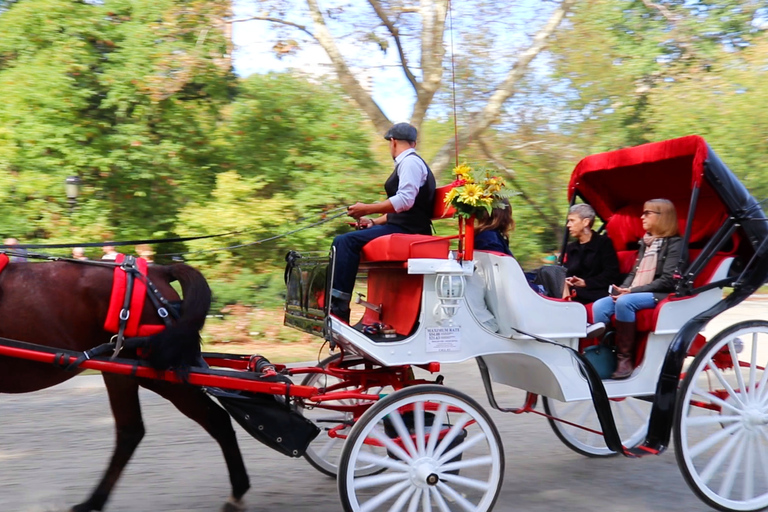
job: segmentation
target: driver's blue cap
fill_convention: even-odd
[[[408,123],[403,122],[395,124],[387,131],[384,137],[387,140],[393,139],[414,142],[417,140],[417,129]]]

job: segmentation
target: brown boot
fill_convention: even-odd
[[[631,375],[635,367],[634,354],[636,331],[636,326],[635,322],[625,322],[615,321],[616,330],[615,341],[617,356],[617,367],[611,377],[613,379],[625,379]]]

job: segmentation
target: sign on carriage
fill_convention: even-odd
[[[451,327],[439,327],[427,328],[426,352],[455,352],[460,350],[460,332],[461,328],[456,325]]]

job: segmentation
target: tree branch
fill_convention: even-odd
[[[418,93],[420,85],[410,69],[399,35],[399,30],[391,21],[378,0],[369,0],[369,2],[378,16],[386,27],[394,40],[398,51],[402,67],[406,76],[416,92]]]
[[[482,137],[478,137],[477,141],[480,148],[487,158],[498,168],[507,174],[507,179],[519,193],[521,198],[532,207],[538,216],[555,232],[559,232],[560,228],[559,223],[553,220],[542,207],[525,192],[516,177],[514,170],[508,168],[504,163],[488,146]],[[530,145],[541,143],[543,141],[535,141],[520,145],[516,148],[521,148]]]
[[[514,94],[518,81],[523,78],[531,61],[547,47],[547,39],[551,36],[574,5],[577,0],[562,0],[552,13],[549,20],[534,37],[529,47],[523,51],[503,82],[492,95],[485,107],[475,118],[469,127],[460,131],[459,136],[459,150],[497,121],[504,103]],[[450,138],[439,151],[431,163],[431,168],[436,172],[440,172],[450,164],[451,154],[456,148],[455,138]]]
[[[226,21],[226,23],[231,24],[249,21],[254,20],[259,20],[279,24],[290,26],[298,29],[302,31],[317,41],[317,38],[306,26],[278,18],[263,16],[252,16],[250,17]]]
[[[310,11],[315,28],[315,38],[327,53],[333,65],[343,89],[347,92],[368,116],[378,130],[383,134],[392,124],[378,105],[365,90],[350,70],[329,31],[318,5],[317,0],[306,0]]]
[[[420,11],[422,19],[421,50],[421,62],[422,76],[421,89],[417,91],[417,97],[411,117],[411,123],[415,126],[420,126],[433,99],[442,82],[444,69],[443,65],[445,53],[444,39],[445,29],[445,23],[448,11],[449,0],[421,0]]]

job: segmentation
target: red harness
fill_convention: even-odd
[[[127,322],[124,333],[125,337],[150,336],[165,329],[165,325],[150,324],[140,325],[140,323],[147,292],[146,280],[140,278],[147,276],[147,261],[143,258],[136,258],[136,265],[141,277],[134,279]],[[124,303],[127,291],[127,275],[124,269],[119,266],[115,268],[109,308],[103,329],[109,332],[118,333],[119,329],[120,316]],[[119,254],[116,259],[116,263],[122,263],[125,258],[125,254]]]
[[[2,272],[9,262],[9,258],[6,254],[2,253],[1,255],[0,253],[0,272]]]

